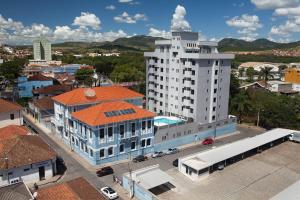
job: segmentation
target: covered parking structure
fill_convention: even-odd
[[[131,197],[136,197],[137,199],[146,200],[150,200],[157,199],[156,195],[157,195],[165,191],[170,190],[173,186],[170,182],[174,179],[171,177],[166,173],[161,170],[160,171],[159,165],[154,165],[144,168],[124,174],[123,179],[123,187],[129,192]]]
[[[222,169],[227,166],[245,158],[252,156],[280,143],[287,141],[291,135],[297,131],[293,130],[277,128],[256,136],[244,139],[228,144],[205,151],[201,152],[181,158],[179,158],[179,162],[178,169],[179,171],[193,180],[196,181],[200,180],[206,177],[215,170]]]

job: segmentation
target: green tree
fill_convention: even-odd
[[[230,80],[230,97],[232,98],[237,94],[239,93],[239,88],[240,86],[239,81],[235,74],[233,73],[231,73]]]
[[[269,79],[273,78],[273,75],[271,73],[272,68],[270,67],[265,67],[261,69],[260,73],[264,81],[266,86],[267,86],[267,83]]]
[[[242,67],[238,69],[239,75],[239,77],[243,77],[243,74],[245,70],[243,67]]]
[[[24,59],[14,59],[16,60],[9,61],[4,63],[0,65],[0,75],[5,77],[11,83],[13,83],[18,76],[20,76],[20,72],[21,73],[24,66],[26,62],[26,60]]]
[[[90,69],[82,68],[84,69],[80,69],[76,71],[75,76],[76,81],[80,84],[82,84],[86,86],[91,87],[94,81],[93,78],[94,70]]]
[[[252,82],[254,78],[255,72],[255,71],[253,67],[249,67],[248,69],[247,67],[246,74],[248,78],[248,80]]]
[[[252,110],[252,106],[248,96],[243,92],[238,94],[233,98],[231,99],[230,106],[231,113],[236,114],[238,119],[238,123],[242,123],[243,119],[243,118],[246,114]]]

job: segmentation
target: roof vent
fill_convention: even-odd
[[[96,94],[94,90],[90,88],[86,89],[84,92],[86,97],[91,98],[97,97],[96,96]]]

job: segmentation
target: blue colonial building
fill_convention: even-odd
[[[124,101],[115,101],[111,102],[106,102],[72,113],[72,119],[69,127],[68,134],[64,134],[64,140],[70,141],[71,148],[81,156],[87,160],[93,165],[97,165],[130,158],[139,155],[144,155],[153,152],[154,140],[154,128],[153,123],[154,113],[151,112]]]
[[[19,96],[20,98],[27,97],[33,97],[33,95],[32,90],[40,88],[51,85],[53,85],[53,79],[42,75],[41,74],[37,74],[29,77],[25,76],[18,77],[18,90]]]

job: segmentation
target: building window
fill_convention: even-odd
[[[216,109],[215,105],[213,108],[213,111],[217,110]]]
[[[146,145],[146,140],[144,138],[141,142],[141,147],[145,147]]]
[[[215,79],[214,82],[214,84],[217,84],[217,79]]]
[[[215,70],[215,75],[218,75],[218,70]]]
[[[195,85],[195,80],[192,80],[191,83],[193,85]]]
[[[166,140],[166,136],[162,136],[162,141],[165,141]]]
[[[113,147],[109,147],[108,150],[108,156],[112,156],[113,154]]]
[[[164,62],[163,58],[162,60],[161,58],[161,64],[165,63]]]
[[[212,116],[212,120],[215,120],[215,116],[216,115]]]
[[[84,146],[82,141],[80,144],[80,149],[83,150]]]
[[[136,143],[137,142],[133,141],[131,143],[131,150],[135,150],[136,148]]]
[[[65,137],[68,137],[68,133],[69,132],[65,131]]]
[[[124,150],[124,144],[120,144],[119,148],[119,152],[122,153],[124,153],[125,148]]]
[[[217,93],[217,89],[215,87],[214,92],[215,93]]]
[[[163,89],[163,85],[160,85],[160,89]]]
[[[90,129],[89,134],[90,139],[92,139],[93,135]]]
[[[125,129],[124,131],[125,128],[123,124],[121,125],[120,125],[119,129],[120,127],[120,137],[123,138],[124,138],[125,134]]]
[[[194,94],[194,90],[191,90],[191,94]]]
[[[216,102],[216,98],[213,98],[213,102]]]
[[[136,135],[135,134],[136,127],[135,123],[131,123],[131,128],[132,136]]]
[[[14,114],[10,114],[10,119],[13,120],[14,120]]]
[[[146,128],[146,121],[142,121],[142,130],[145,130]]]
[[[164,71],[162,67],[160,70],[162,73]]]
[[[190,113],[193,113],[193,109],[190,109]]]
[[[79,142],[76,138],[75,143],[77,147],[79,146]]]
[[[90,157],[93,157],[94,153],[92,149],[90,149]]]
[[[104,139],[105,135],[104,133],[104,129],[102,127],[99,131],[99,133],[100,139]]]
[[[108,138],[114,137],[113,136],[113,127],[108,127]]]
[[[152,122],[150,121],[152,120],[148,120],[147,124],[147,128],[150,129],[151,129]]]
[[[25,171],[29,171],[31,169],[29,168],[25,168],[24,171],[25,173]]]
[[[104,149],[100,149],[100,158],[104,158],[105,156],[105,150]]]
[[[163,81],[163,76],[160,76],[160,80]]]
[[[148,138],[147,141],[147,146],[151,146],[151,138]]]
[[[195,61],[193,59],[191,62],[194,67],[195,65]]]
[[[85,152],[88,153],[88,149],[86,143],[85,146]]]

